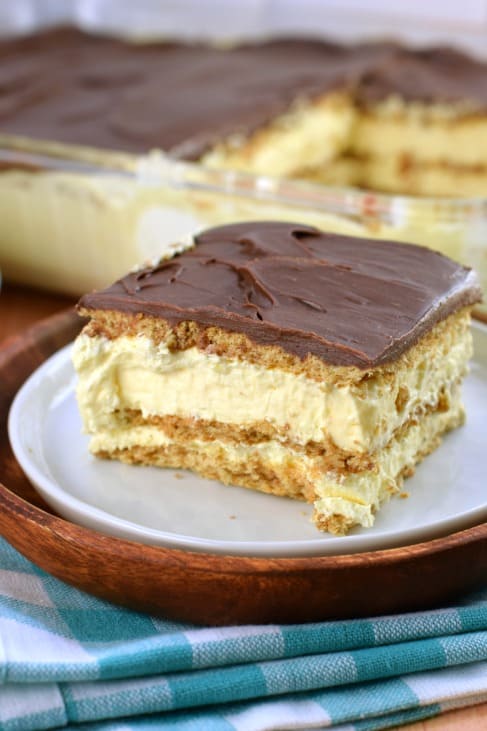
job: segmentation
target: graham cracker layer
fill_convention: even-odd
[[[312,481],[304,479],[302,470],[291,452],[287,461],[281,464],[269,462],[257,452],[252,453],[251,449],[238,461],[229,462],[224,446],[213,441],[196,445],[170,444],[154,446],[137,445],[129,448],[97,451],[96,457],[119,460],[128,464],[157,466],[158,467],[190,470],[206,478],[218,480],[224,484],[245,487],[272,494],[312,502],[314,498],[314,486]]]
[[[443,433],[463,423],[464,413],[458,398],[448,411],[438,411],[427,415],[419,422],[413,421],[377,455],[375,467],[354,473],[347,469],[330,471],[324,470],[319,460],[301,455],[289,449],[280,454],[278,460],[272,452],[261,451],[258,445],[228,445],[217,440],[209,441],[197,440],[177,444],[167,440],[155,445],[133,444],[126,448],[98,449],[97,456],[129,463],[192,470],[204,477],[230,484],[315,503],[315,521],[319,529],[338,534],[346,533],[354,525],[362,523],[361,513],[367,500],[373,499],[366,510],[374,512],[381,503],[400,490],[404,478],[413,474],[415,465],[439,445]],[[415,428],[420,430],[420,448],[407,451],[397,462],[397,470],[385,481],[380,476],[381,462],[387,463],[387,452],[401,447]],[[319,506],[322,500],[345,505],[345,510],[324,510]],[[363,492],[364,480],[371,485]],[[354,509],[359,513],[353,516]]]
[[[401,369],[409,370],[419,368],[422,362],[426,364],[431,352],[448,354],[450,348],[469,328],[471,307],[465,307],[439,322],[415,344],[394,362],[381,365],[370,370],[364,370],[354,366],[333,366],[326,363],[315,355],[309,355],[304,360],[277,345],[262,345],[255,343],[246,335],[211,326],[206,327],[192,321],[183,321],[173,326],[166,320],[141,314],[122,313],[118,311],[81,309],[80,314],[92,318],[82,332],[91,337],[99,336],[112,339],[122,336],[136,336],[142,334],[149,338],[156,344],[165,343],[172,352],[195,347],[206,353],[259,365],[269,369],[275,368],[318,381],[338,385],[354,384],[358,385],[372,378],[392,383]]]
[[[295,454],[314,458],[322,470],[346,470],[353,472],[374,467],[369,454],[352,455],[340,449],[325,435],[322,443],[309,442],[303,446],[288,438],[286,432],[265,421],[256,422],[249,426],[241,426],[202,419],[167,416],[148,416],[144,418],[141,412],[127,411],[120,415],[121,427],[146,426],[156,426],[173,442],[182,446],[195,440],[206,442],[216,441],[228,444],[249,446],[277,442],[291,450]]]

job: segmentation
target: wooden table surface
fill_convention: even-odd
[[[38,320],[60,311],[74,304],[75,298],[65,297],[31,290],[13,286],[5,285],[0,296],[0,347],[3,340],[9,336],[14,335]],[[474,707],[451,712],[426,721],[401,726],[401,731],[478,731],[487,730],[487,703]]]

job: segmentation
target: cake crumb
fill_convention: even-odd
[[[230,515],[229,518],[230,520],[234,520],[236,519],[236,515]]]
[[[179,480],[184,479],[184,475],[182,473],[176,472],[174,474],[174,478],[178,479]]]
[[[400,498],[404,499],[409,498],[409,493],[407,492],[401,492],[399,495]]]

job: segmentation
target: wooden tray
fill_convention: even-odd
[[[487,576],[487,523],[432,541],[401,548],[341,556],[301,558],[257,558],[195,553],[144,545],[103,535],[56,516],[31,487],[11,452],[6,427],[9,406],[17,390],[29,374],[47,357],[74,338],[80,328],[80,319],[70,310],[44,320],[19,336],[9,339],[0,351],[0,479],[0,533],[27,558],[57,577],[87,592],[123,605],[172,618],[208,625],[236,623],[302,622],[338,618],[366,616],[424,608],[453,600],[460,593],[483,585]]]

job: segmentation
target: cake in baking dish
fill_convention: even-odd
[[[135,43],[60,27],[0,43],[0,144],[32,144],[39,150],[66,154],[66,145],[79,147],[77,153],[103,163],[103,150],[142,154],[156,148],[179,158],[195,160],[214,167],[232,168],[258,174],[299,177],[316,181],[422,195],[470,196],[487,194],[487,64],[450,48],[411,49],[385,42],[348,45],[308,39],[271,40],[226,47],[166,42]]]
[[[316,527],[340,535],[354,526],[372,526],[377,508],[399,489],[421,459],[438,446],[442,435],[465,419],[459,390],[471,354],[470,309],[482,296],[474,273],[438,253],[419,246],[338,236],[308,226],[278,222],[249,222],[210,229],[196,235],[185,250],[150,267],[130,273],[106,289],[83,296],[78,311],[90,320],[76,340],[73,357],[78,376],[77,396],[85,430],[91,435],[91,450],[96,456],[137,464],[189,469],[222,482],[313,502]]]

